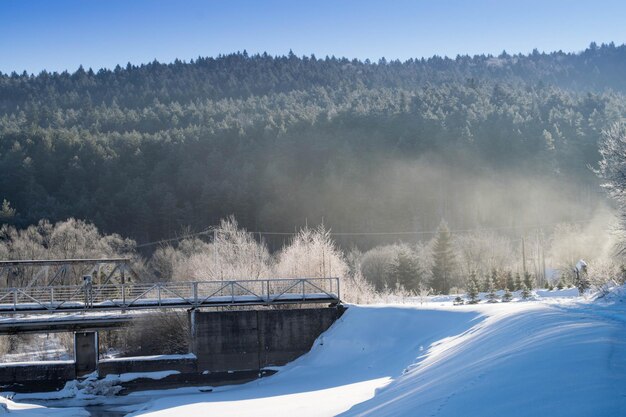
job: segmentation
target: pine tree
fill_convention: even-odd
[[[557,284],[557,288],[558,290],[562,290],[563,289],[565,285],[563,280],[561,276]]]
[[[489,277],[488,278],[488,282],[487,299],[489,303],[493,303],[497,302],[496,288],[496,284],[494,275],[493,274]]]
[[[2,205],[0,209],[0,222],[8,222],[12,220],[15,216],[16,215],[16,211],[15,209],[11,207],[10,203],[8,200],[4,199]]]
[[[451,237],[446,222],[442,220],[438,228],[433,251],[433,258],[432,277],[431,286],[436,294],[448,294],[450,290],[452,278],[452,272],[454,269],[454,254],[452,250]]]
[[[515,285],[512,272],[511,271],[507,271],[505,274],[506,278],[506,283],[505,285],[506,289],[513,290],[515,289]]]
[[[523,300],[526,300],[530,297],[531,293],[529,289],[524,282],[523,284],[522,282],[521,291],[521,296]]]
[[[496,290],[504,288],[504,286],[502,282],[501,281],[501,276],[495,268],[492,268],[491,273],[491,282],[493,283],[494,287]]]
[[[512,295],[508,288],[509,287],[505,287],[504,292],[502,299],[502,302],[507,302],[511,301],[512,297]]]
[[[467,293],[468,299],[468,304],[476,304],[478,301],[479,290],[478,289],[478,284],[475,272],[473,271],[470,273],[470,277],[468,281]]]
[[[514,291],[518,291],[522,289],[522,280],[520,275],[518,271],[515,275],[514,282],[514,288],[513,286]]]
[[[490,275],[486,274],[480,282],[480,287],[479,285],[480,291],[485,293],[489,292],[490,284]]]
[[[524,283],[528,289],[529,290],[533,290],[531,289],[535,288],[535,281],[532,275],[528,272],[524,272]]]
[[[408,290],[418,290],[420,283],[420,271],[419,266],[416,260],[412,255],[412,254],[404,250],[399,250],[393,262],[389,267],[389,281],[400,285]]]

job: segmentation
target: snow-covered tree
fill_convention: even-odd
[[[507,302],[511,301],[512,297],[512,293],[509,291],[508,287],[505,287],[503,296],[502,297],[502,302]]]
[[[497,302],[498,296],[497,298],[496,291],[496,284],[494,275],[489,275],[487,284],[488,284],[487,298],[488,302],[493,303]]]

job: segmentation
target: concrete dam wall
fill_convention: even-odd
[[[340,305],[326,308],[276,309],[265,309],[230,311],[205,311],[193,310],[188,313],[190,324],[190,350],[194,355],[178,359],[124,358],[98,361],[98,341],[97,332],[75,333],[75,361],[28,364],[0,364],[0,385],[3,390],[20,391],[42,391],[60,389],[68,381],[98,371],[99,377],[115,374],[172,370],[180,373],[160,382],[153,381],[145,387],[158,388],[159,383],[166,386],[180,382],[216,385],[246,382],[271,373],[262,370],[267,367],[284,365],[309,351],[314,341],[342,315],[344,307]],[[141,384],[136,383],[135,388],[141,388]]]
[[[331,307],[326,308],[267,310],[258,310],[223,312],[206,312],[194,311],[190,312],[191,328],[191,351],[198,357],[198,370],[214,372],[224,371],[257,370],[270,366],[284,365],[309,351],[315,339],[330,327],[343,312],[343,308]]]

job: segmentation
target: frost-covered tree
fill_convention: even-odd
[[[199,281],[243,279],[255,279],[268,278],[272,276],[272,260],[268,250],[263,241],[256,240],[254,235],[239,226],[235,218],[231,217],[222,220],[210,235],[211,241],[206,242],[197,238],[183,239],[176,248],[169,246],[157,249],[151,261],[157,275],[166,278],[169,272],[173,279],[183,281],[195,280]]]
[[[364,277],[375,286],[376,290],[381,291],[385,289],[394,287],[398,284],[409,290],[414,290],[418,288],[423,279],[424,274],[420,263],[420,259],[424,259],[424,253],[421,245],[418,247],[418,251],[414,251],[408,244],[395,244],[376,247],[363,254],[360,263],[361,272]]]
[[[623,123],[615,123],[609,128],[603,131],[603,135],[599,150],[601,157],[597,174],[604,180],[603,187],[608,190],[610,196],[618,203],[621,213],[622,227],[622,231],[626,230],[626,125]]]
[[[419,289],[421,281],[421,274],[419,266],[413,254],[407,250],[400,250],[397,253],[395,258],[389,266],[388,272],[390,281],[410,291]]]
[[[331,237],[330,232],[323,224],[314,229],[306,227],[300,231],[284,249],[278,254],[275,269],[278,276],[285,277],[345,277],[348,271],[348,267],[343,254]]]
[[[581,259],[577,264],[575,268],[575,285],[578,290],[580,295],[584,294],[586,290],[590,288],[590,283],[587,270],[587,263]]]
[[[116,234],[107,235],[101,233],[93,224],[71,218],[54,224],[46,220],[41,221],[24,229],[20,229],[13,226],[4,225],[0,226],[0,258],[5,260],[16,259],[66,259],[127,257],[136,258],[135,249],[135,242],[129,239],[125,239]],[[14,286],[26,286],[35,276],[40,271],[40,267],[22,267],[14,278]],[[61,274],[55,284],[75,285],[85,272],[83,266],[72,266],[69,274]],[[54,276],[54,267],[50,267],[48,276]],[[101,273],[112,272],[102,270]]]

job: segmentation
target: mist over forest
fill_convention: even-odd
[[[429,239],[443,218],[452,231],[487,229],[518,237],[526,228],[550,228],[559,223],[587,224],[599,216],[610,216],[610,208],[593,170],[600,158],[598,146],[603,131],[623,117],[626,109],[626,45],[594,44],[580,53],[534,53],[523,55],[436,57],[404,61],[360,61],[343,58],[254,55],[243,53],[162,64],[157,62],[98,70],[80,68],[72,73],[0,74],[0,196],[12,209],[4,222],[22,228],[44,219],[54,222],[73,217],[94,223],[103,233],[118,233],[141,244],[205,229],[232,214],[249,231],[288,233],[323,222],[342,247],[368,249],[378,244]],[[264,235],[271,250],[280,249],[286,235]]]

